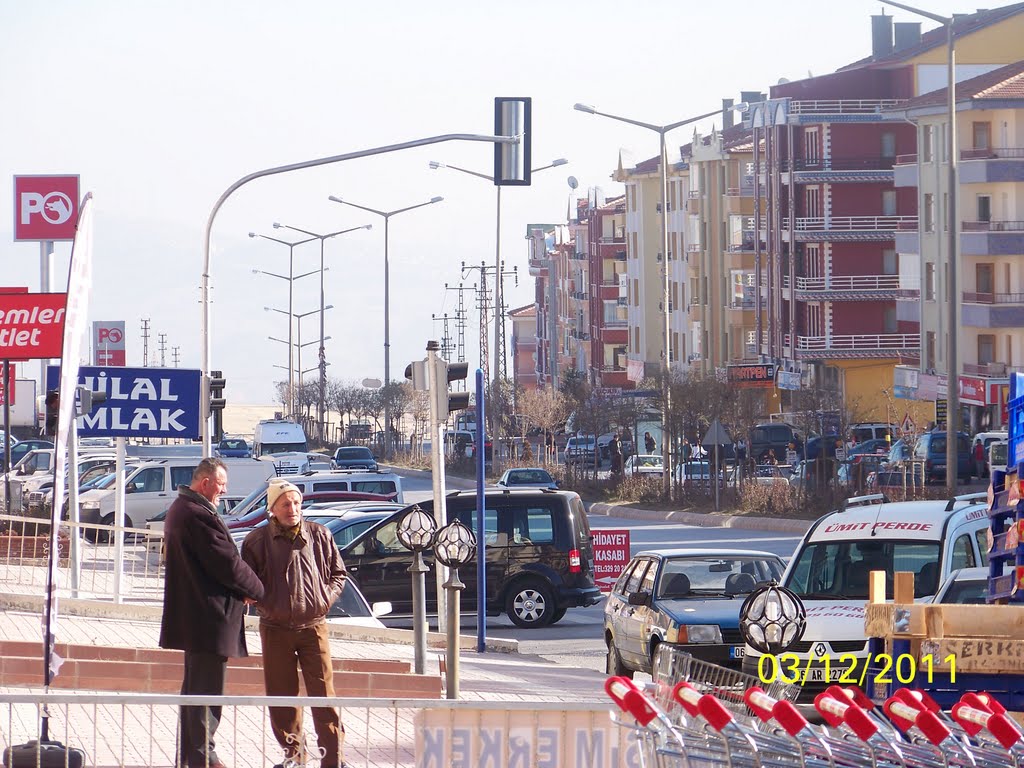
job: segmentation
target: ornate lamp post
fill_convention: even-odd
[[[740,628],[745,640],[761,654],[779,654],[801,638],[806,626],[806,610],[800,598],[790,590],[773,581],[751,593],[740,608]]]
[[[421,509],[418,505],[414,505],[402,518],[397,525],[397,537],[402,545],[414,553],[413,563],[408,570],[412,574],[413,594],[414,670],[416,674],[425,674],[426,641],[427,627],[425,605],[425,573],[429,570],[424,562],[422,553],[434,543],[436,528],[436,523],[433,517]]]
[[[437,532],[433,547],[437,561],[449,568],[449,578],[442,587],[448,591],[447,606],[447,642],[446,695],[447,699],[457,699],[459,695],[459,639],[460,591],[465,590],[465,585],[459,578],[458,569],[469,562],[473,558],[476,546],[476,537],[466,526],[456,519]]]

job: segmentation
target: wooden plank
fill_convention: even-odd
[[[871,571],[869,575],[869,603],[881,603],[886,601],[886,575],[885,571]]]
[[[935,670],[949,670],[951,657],[955,658],[955,667],[957,675],[974,672],[1024,674],[1024,640],[1004,639],[943,638],[933,641],[927,641],[926,648],[933,649],[933,661]]]
[[[901,605],[867,603],[865,617],[865,632],[867,637],[889,638],[895,635],[902,637],[912,636],[933,638],[954,637],[978,639],[1024,638],[1024,606],[1014,605],[977,605],[925,604]],[[897,632],[894,626],[895,614],[898,609],[909,612],[909,623],[905,631]]]
[[[901,605],[908,605],[914,603],[914,580],[915,574],[912,572],[896,572],[894,575],[894,598],[893,603]]]
[[[926,627],[926,610],[930,606],[922,605],[908,605],[898,606],[891,604],[876,604],[868,603],[865,608],[865,637],[878,637],[886,639],[897,637],[904,639],[910,637],[922,638],[927,636]],[[909,613],[909,620],[905,620],[898,632],[896,625],[897,612]]]

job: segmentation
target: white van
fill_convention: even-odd
[[[1008,463],[1008,440],[994,440],[988,444],[987,452],[990,480],[994,471],[999,471],[1006,472]]]
[[[841,678],[859,680],[868,653],[864,625],[870,571],[883,570],[887,575],[887,598],[892,600],[893,572],[906,571],[915,573],[915,600],[930,602],[939,586],[953,570],[987,565],[989,520],[986,493],[964,495],[947,501],[936,500],[887,503],[881,494],[850,499],[844,509],[822,516],[805,534],[785,572],[782,584],[799,596],[806,609],[806,628],[802,638],[783,652],[798,658],[802,685],[801,698],[812,697]],[[761,654],[747,645],[742,669],[757,676]],[[771,669],[761,669],[762,674],[771,676]]]
[[[253,456],[258,457],[268,454],[299,453],[308,453],[307,439],[302,426],[292,421],[280,419],[261,420],[256,426],[253,441]]]

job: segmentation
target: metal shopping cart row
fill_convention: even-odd
[[[1024,767],[1024,734],[996,701],[984,694],[966,693],[948,714],[943,712],[927,694],[903,688],[879,707],[858,688],[833,686],[815,698],[815,706],[828,725],[812,725],[796,707],[794,690],[765,690],[750,675],[676,658],[673,665],[699,675],[673,682],[663,677],[643,687],[624,677],[610,677],[604,687],[620,711],[611,713],[615,724],[630,731],[637,743],[642,765],[660,768],[732,767],[739,768],[789,768],[794,765],[815,768],[934,768],[938,766],[982,768]]]

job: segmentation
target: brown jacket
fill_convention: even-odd
[[[321,623],[343,589],[347,574],[338,550],[329,531],[323,525],[303,520],[298,535],[291,541],[272,519],[267,525],[255,529],[247,535],[242,546],[242,558],[255,572],[264,586],[264,597],[256,606],[262,623],[272,626],[293,629],[303,629]]]

